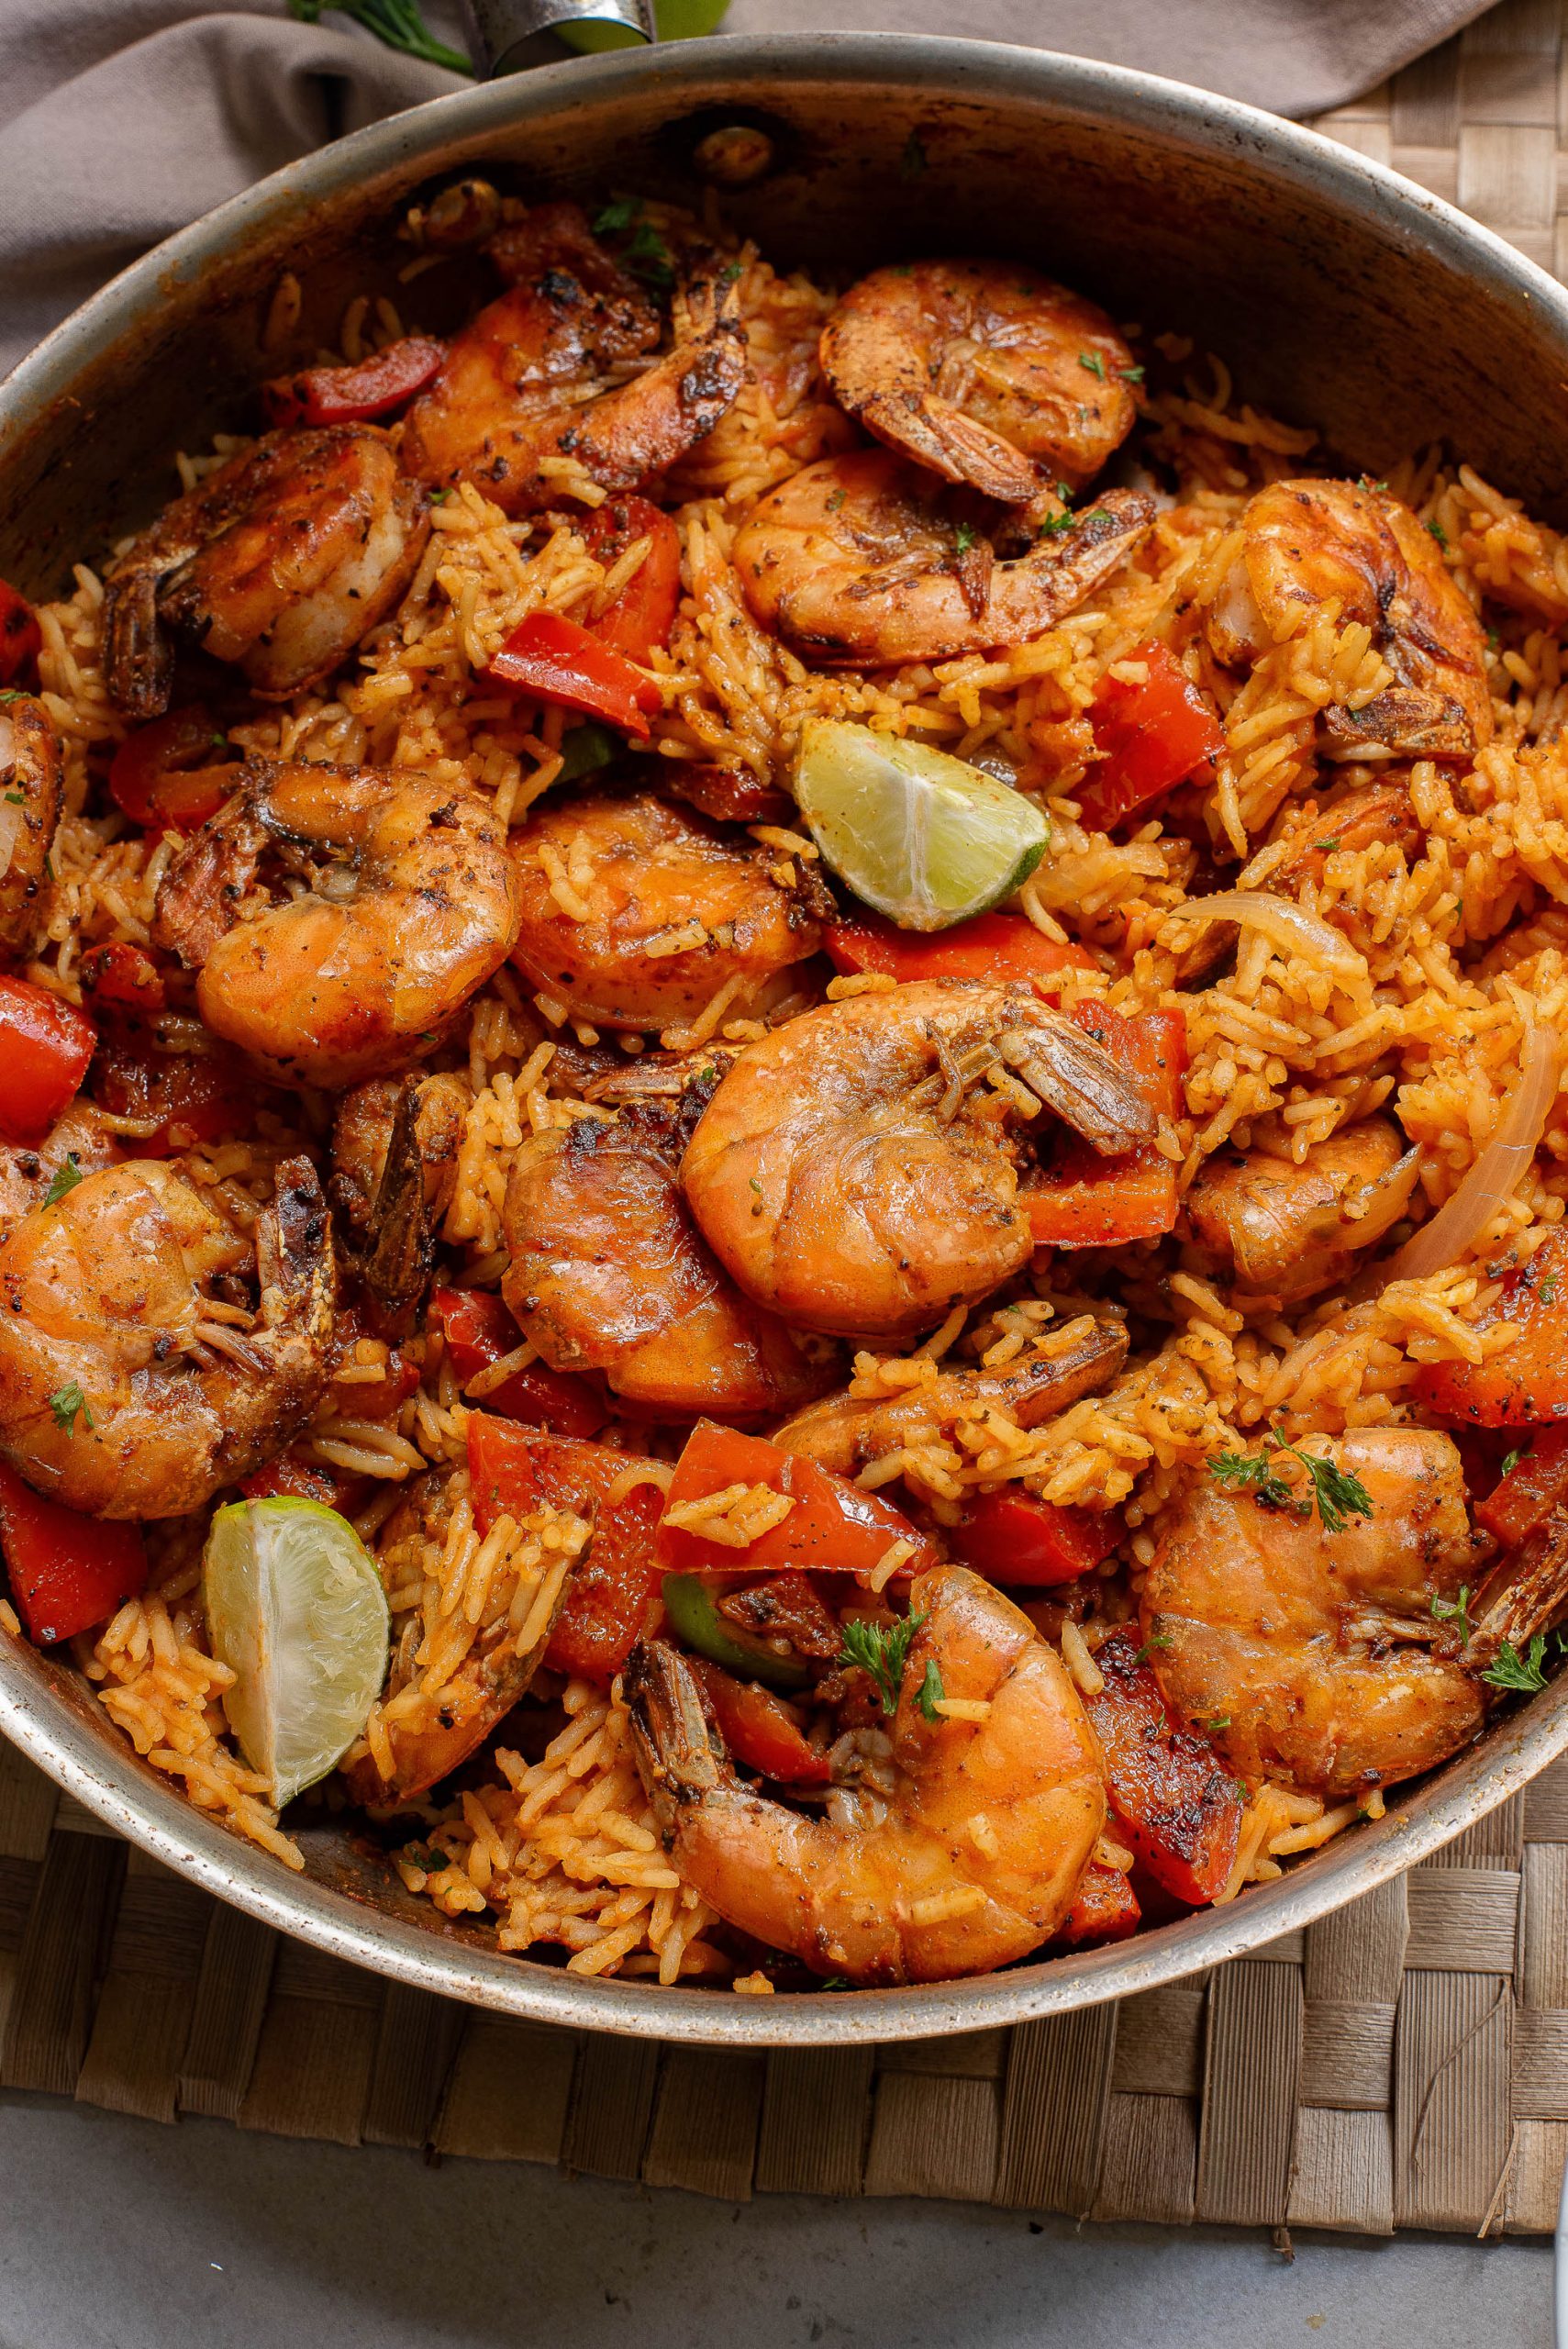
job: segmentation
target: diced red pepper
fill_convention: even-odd
[[[639,568],[610,605],[585,623],[588,632],[603,644],[639,662],[646,662],[653,650],[667,647],[679,604],[681,549],[678,529],[671,517],[644,497],[633,495],[609,498],[590,515],[581,532],[590,553],[608,572],[632,544],[647,536],[652,542]]]
[[[937,933],[908,933],[881,917],[868,913],[828,926],[823,942],[840,973],[881,973],[902,983],[945,978],[1027,982],[1055,977],[1069,970],[1095,971],[1098,966],[1084,948],[1050,940],[1022,915],[986,913]]]
[[[1102,1156],[1075,1136],[1065,1143],[1051,1165],[1026,1181],[1018,1193],[1038,1245],[1073,1248],[1108,1245],[1161,1236],[1173,1229],[1178,1210],[1177,1168],[1152,1141],[1123,1154]],[[1084,1000],[1071,1016],[1133,1075],[1156,1115],[1174,1119],[1181,1109],[1181,1078],[1188,1063],[1184,1016],[1178,1011],[1159,1011],[1124,1018],[1096,1002]]]
[[[126,1600],[140,1592],[147,1581],[148,1564],[140,1528],[128,1522],[90,1519],[43,1497],[8,1464],[0,1461],[0,1535],[15,1605],[32,1641],[49,1646],[106,1621]]]
[[[109,770],[109,791],[117,806],[135,823],[146,829],[196,830],[220,809],[234,788],[239,771],[238,754],[217,759],[215,753],[228,750],[227,739],[210,710],[199,704],[173,711],[131,732],[117,748]]]
[[[166,1008],[166,987],[156,961],[146,950],[128,941],[112,941],[89,949],[77,966],[82,991],[95,1008],[151,1016]]]
[[[608,1416],[600,1394],[584,1379],[534,1363],[512,1373],[502,1385],[480,1397],[484,1411],[576,1438],[593,1437]],[[428,1311],[428,1324],[442,1330],[454,1375],[462,1388],[480,1371],[500,1361],[522,1342],[522,1331],[503,1300],[492,1293],[439,1287],[431,1293]]]
[[[649,718],[662,707],[662,698],[656,684],[619,652],[596,639],[577,622],[557,614],[536,611],[515,629],[492,661],[486,676],[506,687],[590,714],[640,738],[650,736]]]
[[[276,1497],[302,1497],[314,1500],[342,1514],[350,1513],[362,1497],[369,1479],[286,1453],[239,1481],[237,1489],[248,1498],[257,1499]]]
[[[783,1521],[742,1550],[662,1520],[658,1530],[658,1558],[662,1569],[681,1574],[724,1569],[752,1575],[786,1568],[868,1574],[881,1563],[893,1542],[908,1540],[917,1546],[903,1572],[914,1573],[933,1563],[933,1553],[910,1521],[890,1504],[806,1458],[784,1452],[765,1440],[703,1419],[694,1429],[678,1461],[666,1500],[666,1511],[736,1486],[764,1486],[795,1503]]]
[[[1107,675],[1097,691],[1089,714],[1100,756],[1078,795],[1084,826],[1104,831],[1147,807],[1213,760],[1224,745],[1224,732],[1213,710],[1165,645],[1146,640],[1128,658],[1145,665],[1148,676],[1142,683],[1126,683]]]
[[[93,1094],[102,1108],[116,1116],[161,1121],[144,1137],[136,1137],[136,1155],[162,1158],[199,1141],[217,1140],[246,1130],[253,1119],[257,1089],[236,1055],[222,1050],[202,1055],[159,1052],[142,1040],[110,1030],[104,1036],[94,1066]]]
[[[0,976],[0,1140],[25,1147],[41,1141],[79,1091],[96,1041],[96,1030],[82,1012],[43,988],[13,976]]]
[[[1474,1510],[1476,1519],[1507,1550],[1515,1548],[1551,1516],[1552,1510],[1568,1499],[1568,1426],[1548,1426],[1534,1436],[1521,1458]]]
[[[317,367],[263,383],[261,396],[269,423],[273,427],[318,426],[374,419],[391,413],[426,386],[439,372],[446,356],[446,345],[429,337],[405,337],[352,365]]]
[[[478,1411],[468,1421],[467,1444],[475,1521],[483,1536],[502,1514],[522,1517],[543,1504],[593,1517],[593,1543],[575,1569],[543,1660],[550,1667],[607,1684],[623,1666],[657,1599],[661,1577],[654,1553],[654,1531],[664,1497],[657,1483],[633,1484],[613,1501],[610,1496],[638,1467],[654,1465],[599,1445],[524,1429]]]
[[[12,585],[0,578],[0,688],[13,686],[31,670],[42,645],[41,629],[32,607]]]
[[[1130,1631],[1119,1630],[1100,1644],[1094,1658],[1105,1682],[1101,1693],[1083,1699],[1104,1758],[1109,1802],[1138,1857],[1159,1884],[1189,1906],[1207,1904],[1223,1889],[1235,1859],[1243,1809],[1242,1796],[1211,1745],[1175,1719],[1166,1705],[1157,1680]]]
[[[1502,1323],[1522,1324],[1518,1337],[1481,1363],[1444,1362],[1423,1365],[1415,1381],[1415,1396],[1431,1412],[1463,1426],[1528,1428],[1568,1418],[1568,1230],[1558,1225],[1548,1234],[1528,1265],[1505,1276],[1498,1295],[1475,1325],[1482,1331]]]
[[[956,1554],[995,1583],[1018,1588],[1064,1585],[1093,1570],[1115,1551],[1125,1531],[1119,1512],[1051,1504],[1022,1492],[1004,1490],[975,1497],[949,1537]]]
[[[687,1655],[686,1663],[699,1680],[724,1742],[736,1760],[783,1784],[818,1785],[829,1783],[830,1770],[826,1752],[811,1744],[784,1701],[756,1683],[741,1681],[706,1658]]]
[[[1069,1947],[1116,1943],[1132,1936],[1142,1919],[1139,1899],[1128,1875],[1092,1860],[1084,1871],[1069,1913],[1054,1938]]]

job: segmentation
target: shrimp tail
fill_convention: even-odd
[[[160,625],[157,599],[161,575],[157,568],[143,564],[111,574],[106,583],[104,671],[112,701],[124,715],[139,722],[159,718],[169,708],[172,686],[173,647]]]
[[[256,1234],[257,1267],[261,1288],[260,1313],[264,1330],[276,1341],[270,1350],[280,1363],[291,1350],[301,1349],[324,1362],[334,1325],[336,1266],[329,1216],[319,1178],[312,1162],[303,1155],[282,1162],[276,1171],[274,1200],[258,1220]]]
[[[968,417],[952,403],[934,395],[900,390],[875,394],[860,406],[859,418],[874,436],[902,447],[908,454],[951,483],[968,483],[986,495],[1006,505],[1023,505],[1037,495],[1041,483],[1037,467],[1004,439]]]
[[[1155,1116],[1130,1080],[1102,1046],[1062,1015],[1043,1012],[1031,1016],[1028,1027],[1010,1028],[997,1039],[1000,1054],[1051,1110],[1081,1135],[1101,1154],[1117,1154],[1153,1139],[1158,1128]]]
[[[419,1133],[420,1078],[412,1074],[404,1080],[394,1116],[384,1164],[370,1212],[371,1243],[361,1268],[365,1286],[386,1314],[395,1317],[406,1311],[426,1287],[434,1257],[434,1236],[428,1202],[426,1166]]]
[[[664,1641],[644,1641],[634,1648],[623,1673],[622,1693],[628,1710],[633,1748],[647,1793],[666,1842],[674,1836],[683,1812],[733,1783],[722,1741],[707,1714],[696,1679],[678,1652]]]
[[[1531,1637],[1549,1628],[1568,1610],[1568,1508],[1560,1507],[1511,1553],[1500,1563],[1478,1593],[1473,1627],[1464,1655],[1466,1665],[1478,1672],[1491,1667],[1506,1643],[1522,1655]]]

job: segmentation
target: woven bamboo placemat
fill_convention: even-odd
[[[126,1847],[8,1747],[0,1745],[0,2087],[39,2090],[165,2122],[194,2112],[273,2134],[561,2165],[567,2170],[740,2199],[768,2192],[945,2198],[1095,2218],[1388,2232],[1400,2226],[1475,2233],[1551,2232],[1568,2147],[1568,1761],[1427,1864],[1335,1917],[1200,1978],[1056,2020],[942,2042],[749,2056],[623,2041],[500,2021],[370,1976],[271,1932]],[[1506,0],[1506,5],[1322,128],[1462,206],[1568,277],[1568,0]]]

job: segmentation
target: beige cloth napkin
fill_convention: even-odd
[[[288,17],[284,0],[230,0],[220,9],[198,0],[0,0],[0,374],[100,284],[150,246],[260,177],[338,135],[459,85],[459,77],[387,49],[340,13],[310,27]],[[1483,12],[1487,0],[968,0],[959,13],[945,0],[735,0],[726,30],[744,32],[871,28],[954,33],[1061,50],[1140,66],[1292,114],[1313,113],[1348,99]],[[426,0],[431,28],[462,47],[457,0]]]

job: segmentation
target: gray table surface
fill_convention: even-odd
[[[168,2129],[40,2097],[0,2096],[0,2349],[1550,2349],[1550,2246],[1418,2237],[1373,2244],[1324,2236],[1298,2239],[1291,2265],[1258,2238],[1143,2228],[1087,2229],[934,2202],[825,2203],[769,2196],[743,2208],[558,2176],[531,2166],[447,2161],[243,2135],[221,2123],[187,2121]]]

